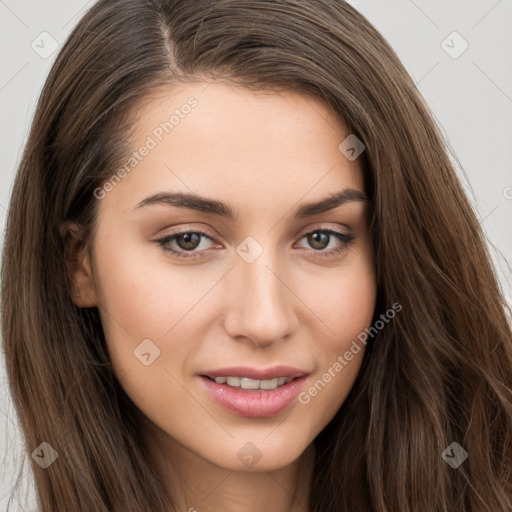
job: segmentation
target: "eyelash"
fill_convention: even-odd
[[[216,240],[205,233],[197,230],[183,230],[161,238],[154,241],[164,250],[164,251],[178,257],[193,259],[206,257],[208,250],[201,251],[197,252],[193,251],[186,251],[182,250],[178,251],[165,247],[168,243],[174,240],[181,235],[186,234],[195,234],[200,235],[201,239],[206,238],[215,242]],[[300,240],[314,233],[322,233],[336,237],[341,243],[339,247],[328,251],[316,250],[311,250],[311,252],[322,257],[329,257],[343,252],[354,241],[355,237],[349,234],[325,228],[318,228],[303,234],[298,240]],[[188,254],[193,254],[192,256]]]

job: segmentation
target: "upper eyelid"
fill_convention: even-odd
[[[221,244],[216,236],[212,235],[202,228],[194,228],[193,226],[189,226],[170,233],[159,236],[156,240],[162,240],[168,238],[175,238],[182,234],[191,233],[201,234],[200,235],[203,239],[205,236],[215,243]],[[346,230],[333,228],[329,226],[321,225],[310,229],[301,230],[294,236],[293,243],[300,241],[305,236],[313,232],[322,231],[332,232],[331,237],[335,233],[342,235],[354,236],[350,231],[350,229]]]
[[[300,237],[315,231],[331,231],[338,232],[342,234],[352,234],[349,232],[353,231],[347,226],[344,226],[344,228],[334,228],[330,226],[323,225],[319,225],[311,228],[305,228],[297,231],[294,236],[295,238]],[[162,234],[157,238],[163,238],[171,236],[178,235],[185,233],[199,233],[207,236],[213,240],[217,241],[217,236],[209,233],[205,228],[196,228],[192,226],[186,226],[188,227],[178,228],[171,232]]]

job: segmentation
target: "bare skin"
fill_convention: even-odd
[[[144,416],[143,432],[158,472],[175,497],[177,510],[239,512],[307,512],[315,437],[327,425],[346,398],[359,372],[365,346],[338,372],[332,369],[339,356],[346,353],[360,332],[370,326],[376,298],[376,281],[366,202],[352,199],[330,210],[295,219],[295,211],[306,203],[319,201],[344,188],[365,193],[360,160],[350,161],[337,148],[349,133],[324,103],[293,91],[257,93],[230,84],[201,82],[175,86],[143,103],[132,140],[134,151],[146,143],[148,134],[157,142],[127,175],[101,198],[91,254],[84,252],[72,274],[81,296],[74,301],[80,307],[98,306],[113,367],[122,387]],[[248,417],[231,412],[211,398],[201,376],[212,369],[240,366],[263,369],[279,365],[294,367],[304,372],[303,401],[295,400],[285,410],[267,417]],[[160,192],[192,193],[231,205],[235,219],[162,203],[137,207],[142,200]],[[155,137],[155,129],[192,96],[198,101],[160,141]],[[180,230],[205,233],[202,238],[177,238],[161,246],[157,241]],[[136,354],[143,340],[151,340],[144,353],[151,363],[145,366]],[[306,235],[327,229],[352,236],[351,242],[332,235]],[[322,378],[325,385],[317,393],[307,391]],[[169,253],[165,248],[181,252],[185,258]]]

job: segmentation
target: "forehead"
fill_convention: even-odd
[[[199,82],[162,88],[147,98],[135,109],[136,119],[134,132],[130,138],[134,155],[127,155],[124,177],[114,190],[107,195],[108,203],[117,203],[122,210],[132,207],[146,196],[166,190],[195,193],[220,198],[232,204],[255,202],[254,206],[265,207],[271,204],[295,203],[302,198],[313,200],[343,188],[365,190],[359,161],[349,161],[337,147],[349,135],[344,124],[325,103],[316,98],[293,91],[251,91],[242,87],[224,83]]]

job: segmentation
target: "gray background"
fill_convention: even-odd
[[[512,260],[512,168],[512,0],[352,0],[353,4],[380,30],[397,52],[430,106],[458,160],[458,169],[489,240],[491,250],[507,300],[511,303],[511,273],[507,266]],[[15,171],[30,124],[38,94],[57,52],[47,56],[40,53],[51,50],[52,38],[61,45],[87,7],[95,3],[78,0],[0,0],[0,109],[2,116],[0,135],[2,169],[0,173],[0,227],[3,231],[6,211]],[[17,421],[10,399],[2,360],[0,376],[0,449],[2,456],[0,471],[0,509],[5,510],[9,491],[14,483],[15,462],[23,457]],[[14,510],[29,510],[34,507],[31,477],[25,468],[21,489],[29,490],[27,499],[20,502]]]

